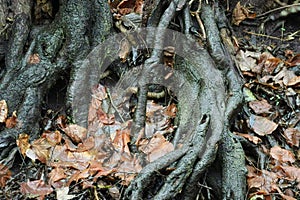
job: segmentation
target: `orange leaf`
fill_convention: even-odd
[[[21,135],[20,133],[18,140],[17,138],[16,143],[20,150],[22,155],[25,157],[26,153],[26,151],[30,148],[29,139],[29,135],[24,133],[22,133]]]
[[[16,111],[14,111],[12,115],[12,116],[7,119],[6,120],[5,122],[6,128],[14,128],[17,124],[17,118]]]

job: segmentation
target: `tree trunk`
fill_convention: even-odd
[[[149,58],[143,61],[143,67],[136,74],[135,69],[124,69],[118,88],[126,88],[126,84],[139,87],[137,107],[135,113],[131,146],[135,154],[139,153],[134,146],[135,141],[145,122],[145,109],[149,82],[161,83],[165,81],[165,74],[156,69],[162,58],[162,51],[168,42],[177,49],[181,49],[173,70],[174,74],[169,82],[178,84],[173,86],[178,102],[178,128],[172,141],[175,147],[174,151],[147,165],[131,183],[123,195],[123,199],[193,199],[197,197],[216,199],[244,199],[246,195],[246,172],[243,148],[231,130],[231,120],[241,107],[242,101],[242,81],[233,61],[234,49],[230,39],[230,30],[224,12],[217,2],[208,4],[202,2],[201,12],[195,14],[202,18],[206,37],[201,40],[206,44],[200,45],[190,32],[197,22],[191,18],[189,5],[184,1],[156,1],[145,1],[143,21],[144,27],[157,26],[151,35],[148,28],[147,35],[142,37],[152,50]],[[11,166],[15,152],[15,138],[22,133],[30,133],[32,140],[42,132],[40,123],[45,99],[54,88],[65,87],[56,84],[63,76],[68,86],[64,110],[71,110],[70,114],[77,124],[87,127],[87,117],[92,88],[100,79],[107,67],[118,59],[118,47],[114,44],[122,40],[113,29],[113,20],[108,3],[102,0],[82,1],[76,0],[56,1],[47,1],[51,8],[45,11],[39,1],[15,0],[0,0],[0,23],[6,27],[0,39],[0,59],[6,63],[0,66],[0,100],[4,100],[8,103],[10,114],[17,110],[18,126],[9,129],[2,126],[0,134],[1,163]],[[179,32],[171,31],[173,19],[179,20]],[[174,170],[163,176],[159,173],[171,167]],[[179,38],[185,37],[185,42],[166,38],[171,36]],[[206,182],[211,189],[203,189],[202,182]],[[12,22],[7,19],[10,15],[14,16]],[[115,64],[118,69],[122,64]],[[100,44],[101,48],[95,48]]]

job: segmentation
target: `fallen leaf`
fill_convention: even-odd
[[[292,67],[295,66],[296,66],[300,64],[300,54],[298,54],[294,56],[286,63],[290,64],[288,65]]]
[[[232,19],[232,23],[238,26],[241,22],[248,18],[250,19],[254,19],[256,16],[256,14],[255,13],[251,13],[251,11],[243,6],[241,6],[240,2],[238,2],[233,10]]]
[[[284,130],[284,137],[285,137],[287,142],[289,145],[299,147],[300,135],[300,131],[298,129],[294,128],[286,128],[288,129]]]
[[[296,161],[294,155],[291,151],[284,149],[280,148],[282,147],[276,146],[274,147],[272,147],[270,151],[270,154],[272,158],[280,162],[280,163],[284,163],[288,162],[293,163]]]
[[[49,179],[49,183],[50,185],[54,185],[54,183],[58,181],[66,178],[67,177],[65,173],[65,169],[62,168],[62,167],[59,167],[52,169],[50,173],[48,175]]]
[[[286,85],[288,86],[292,86],[296,85],[300,83],[300,76],[296,76],[292,78],[291,78]]]
[[[248,166],[247,167],[248,171],[247,178],[247,183],[249,190],[255,190],[257,194],[263,194],[267,195],[271,193],[275,187],[277,187],[278,176],[279,175],[273,172],[270,172],[266,170],[257,171],[254,167]]]
[[[7,167],[4,165],[0,163],[0,188],[4,188],[6,184],[7,180],[9,180],[11,177],[11,172],[8,167]]]
[[[252,71],[252,70],[257,64],[257,59],[259,58],[260,54],[261,53],[259,53],[248,51],[239,50],[236,56],[237,64],[239,68],[242,72],[248,71]]]
[[[62,129],[66,134],[67,135],[68,135],[73,142],[78,143],[79,143],[86,139],[87,135],[87,129],[78,125],[74,124],[69,124],[71,125],[67,125],[66,128]]]
[[[252,114],[249,119],[249,124],[248,122],[249,128],[250,128],[257,134],[261,136],[266,136],[264,135],[272,134],[272,132],[276,130],[278,126],[279,125],[275,123],[264,117],[258,116]]]
[[[247,134],[240,133],[236,132],[233,133],[237,135],[238,135],[247,139],[255,144],[261,143],[263,141],[258,137]]]
[[[40,197],[42,199],[47,195],[53,192],[52,186],[45,184],[45,182],[41,180],[36,180],[34,181],[30,181],[25,183],[21,183],[20,191],[24,194],[26,194],[30,196],[32,198],[36,197]]]
[[[29,143],[29,135],[24,133],[22,133],[21,135],[20,133],[18,140],[17,138],[16,143],[19,148],[21,153],[24,157],[26,156],[26,152],[30,147],[31,145]]]
[[[164,136],[158,133],[157,133],[153,135],[153,136],[149,142],[149,143],[144,145],[140,145],[140,147],[139,149],[147,155],[147,160],[150,162],[152,162],[157,159],[174,150],[174,148],[173,144],[166,140]]]
[[[8,114],[8,109],[7,104],[5,100],[1,100],[0,103],[0,123],[4,123],[7,118]]]
[[[64,187],[60,188],[57,188],[56,191],[56,196],[57,200],[67,200],[72,199],[76,197],[76,195],[68,195],[69,191],[69,187]]]
[[[178,110],[177,111],[177,107],[176,104],[173,103],[171,104],[164,110],[164,114],[171,118],[175,118]]]
[[[14,128],[17,124],[17,116],[16,111],[14,111],[11,117],[7,118],[5,122],[6,128]]]
[[[261,100],[257,100],[249,102],[249,106],[256,114],[260,114],[269,113],[269,110],[273,107],[266,101],[268,100],[263,99]]]
[[[38,158],[42,163],[47,163],[47,162],[50,157],[50,149],[53,145],[49,143],[47,139],[42,137],[32,142],[31,147],[31,148],[34,152]]]
[[[116,150],[117,150],[121,153],[125,152],[129,154],[130,154],[130,149],[129,151],[128,143],[130,143],[130,130],[128,129],[124,129],[126,130],[117,130],[114,138],[112,143]]]

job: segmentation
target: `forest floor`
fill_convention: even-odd
[[[300,199],[300,191],[300,87],[300,4],[295,1],[293,3],[277,1],[243,1],[239,4],[235,1],[226,2],[228,8],[227,17],[233,28],[236,49],[235,62],[245,83],[243,88],[245,103],[242,110],[233,121],[232,129],[242,142],[246,154],[248,195],[247,199]],[[70,199],[74,197],[78,199],[118,199],[123,191],[123,186],[128,184],[141,169],[144,165],[137,162],[137,158],[128,156],[131,152],[128,148],[130,121],[121,122],[116,120],[114,116],[107,114],[106,108],[96,109],[97,105],[104,105],[106,101],[111,101],[113,95],[100,84],[93,92],[93,98],[89,118],[95,120],[90,129],[97,133],[97,128],[105,126],[110,131],[115,130],[115,135],[110,138],[99,137],[92,141],[87,138],[86,130],[74,124],[66,124],[69,119],[50,110],[44,115],[44,128],[50,121],[61,131],[47,129],[40,138],[30,143],[26,134],[20,135],[17,141],[20,151],[18,167],[9,170],[4,166],[0,165],[0,199],[23,199],[27,197],[31,198],[62,199]],[[168,134],[175,129],[173,122],[176,115],[176,105],[171,102],[164,104],[160,102],[149,101],[147,107],[147,114],[148,120],[146,127],[149,140],[141,140],[139,146],[146,156],[145,163],[150,162],[175,149],[168,140]],[[16,117],[12,116],[5,121],[7,128],[15,123]],[[70,187],[63,187],[55,193],[50,185],[59,187],[67,182]],[[255,146],[256,152],[247,152],[247,145]],[[98,162],[91,163],[89,159],[94,156],[98,156]],[[90,147],[91,143],[97,144],[97,155],[94,154],[95,147]],[[98,177],[104,177],[97,185],[93,184]],[[66,148],[74,153],[67,155],[63,153]],[[104,159],[107,165],[114,166],[110,168],[101,164]],[[98,171],[90,179],[90,171]],[[57,146],[54,152],[49,152],[52,146]],[[160,116],[159,120],[151,117],[157,117],[158,112]],[[55,170],[49,171],[49,167],[55,167]],[[50,158],[52,164],[45,162]],[[30,163],[30,159],[39,161]],[[42,177],[35,181],[34,177]],[[66,175],[66,166],[69,170]],[[0,106],[5,107],[1,101]],[[85,163],[90,163],[88,168]],[[79,144],[75,148],[74,143]],[[131,176],[123,172],[131,173]]]

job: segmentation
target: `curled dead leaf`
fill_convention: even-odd
[[[233,24],[238,26],[241,22],[248,18],[249,19],[254,19],[256,16],[256,14],[251,12],[250,10],[243,6],[241,6],[240,0],[236,5],[233,11],[232,18],[232,22]]]

